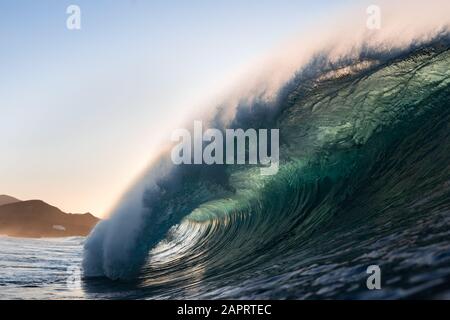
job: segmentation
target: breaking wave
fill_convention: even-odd
[[[278,87],[261,86],[237,100],[228,100],[204,118],[213,128],[280,128],[280,166],[277,176],[261,176],[258,166],[214,165],[173,166],[166,151],[124,197],[109,219],[100,223],[86,242],[83,268],[86,276],[133,281],[143,297],[174,298],[293,298],[363,296],[359,283],[368,264],[380,264],[403,291],[384,291],[385,297],[410,296],[431,289],[411,280],[430,263],[438,273],[433,286],[437,293],[449,278],[450,251],[447,239],[450,223],[450,39],[447,24],[438,24],[395,47],[391,41],[382,42],[378,35],[370,35],[345,50],[317,49]],[[423,263],[425,247],[428,260]]]

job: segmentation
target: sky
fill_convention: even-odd
[[[67,212],[78,213],[90,212],[101,217],[106,215],[121,195],[155,155],[156,148],[166,136],[165,132],[215,94],[221,93],[241,70],[299,32],[333,16],[336,12],[358,2],[351,0],[328,1],[270,0],[153,0],[149,1],[85,0],[58,1],[53,0],[0,1],[0,194],[7,194],[23,200],[41,199]],[[72,3],[81,8],[81,30],[70,30],[66,28],[67,8]]]

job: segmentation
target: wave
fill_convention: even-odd
[[[139,181],[124,197],[109,219],[102,222],[96,227],[85,244],[83,268],[86,277],[107,277],[111,279],[139,279],[141,287],[164,288],[162,297],[170,297],[181,288],[195,296],[195,285],[221,281],[222,291],[212,290],[211,296],[218,297],[232,286],[264,274],[273,277],[313,265],[330,254],[338,247],[344,250],[368,240],[372,232],[365,229],[383,217],[388,221],[392,232],[408,224],[417,213],[449,210],[449,175],[450,65],[450,35],[448,26],[440,24],[398,46],[380,46],[378,42],[364,41],[349,47],[346,53],[337,55],[327,50],[317,49],[273,95],[266,85],[236,101],[230,100],[218,106],[205,120],[213,128],[280,128],[280,169],[276,176],[261,176],[258,166],[214,165],[176,166],[172,164],[169,153],[165,152]],[[254,282],[249,288],[260,290],[262,282]],[[334,246],[325,239],[334,239]]]

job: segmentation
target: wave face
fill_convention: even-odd
[[[317,55],[288,82],[271,101],[260,100],[239,104],[231,122],[223,121],[221,108],[209,122],[216,128],[280,128],[280,169],[276,176],[261,176],[258,166],[173,166],[166,153],[130,192],[110,219],[99,224],[85,245],[84,270],[87,277],[133,280],[117,290],[129,290],[130,297],[161,298],[361,298],[369,297],[386,298],[427,296],[447,293],[450,274],[450,44],[448,33],[443,33],[427,44],[414,45],[394,53],[362,51],[357,58],[343,59],[332,65],[325,56]],[[365,288],[366,268],[374,263],[381,266],[387,291],[370,292]],[[101,288],[92,280],[88,282],[88,291],[94,294]]]

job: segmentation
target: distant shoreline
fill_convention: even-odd
[[[89,213],[79,214],[74,214],[66,213],[55,207],[48,204],[41,200],[37,200],[21,201],[9,196],[0,196],[0,235],[16,238],[52,238],[75,237],[86,237],[100,220],[100,219]]]

